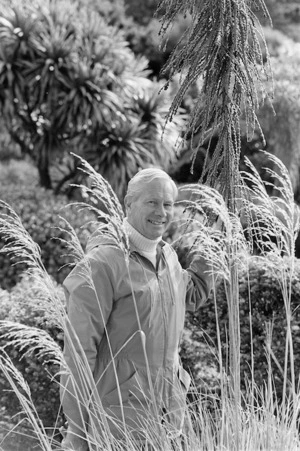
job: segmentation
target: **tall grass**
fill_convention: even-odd
[[[284,402],[298,410],[298,396],[299,386],[294,367],[294,348],[291,323],[293,312],[291,308],[292,283],[295,276],[294,254],[295,250],[295,241],[299,232],[300,224],[300,208],[295,204],[292,184],[287,169],[279,159],[268,154],[270,160],[273,164],[273,169],[266,169],[273,181],[268,183],[272,188],[272,196],[268,195],[266,187],[253,165],[247,160],[250,171],[244,174],[244,179],[247,183],[244,209],[251,213],[248,228],[249,235],[256,235],[261,257],[266,258],[271,268],[280,268],[280,275],[279,280],[285,309],[286,331],[285,354],[283,376],[282,398]],[[276,363],[270,345],[267,350],[272,360]],[[293,398],[290,405],[290,394]],[[287,370],[290,365],[290,372]]]
[[[180,202],[184,209],[191,213],[179,220],[192,249],[192,254],[205,254],[212,265],[216,286],[221,278],[227,296],[229,319],[228,332],[229,356],[222,355],[221,337],[218,332],[218,356],[221,379],[220,395],[211,395],[209,404],[198,393],[187,403],[185,427],[181,438],[174,439],[162,422],[158,409],[150,409],[150,405],[155,406],[154,392],[149,402],[149,411],[144,421],[144,434],[148,449],[161,450],[279,450],[296,450],[300,448],[297,426],[299,410],[299,389],[293,367],[293,348],[291,328],[291,283],[294,276],[293,267],[293,250],[300,217],[294,201],[287,171],[278,160],[271,156],[279,171],[273,171],[275,195],[270,197],[257,172],[251,167],[251,172],[243,175],[246,184],[240,210],[241,217],[247,219],[245,227],[258,241],[262,256],[272,266],[282,262],[282,255],[290,257],[291,264],[287,266],[282,265],[281,284],[287,323],[285,361],[283,365],[283,399],[275,398],[272,368],[276,364],[271,345],[271,338],[266,343],[266,353],[270,365],[265,386],[257,387],[253,376],[245,393],[240,390],[240,349],[238,271],[241,265],[246,265],[251,257],[251,247],[245,239],[240,219],[237,215],[229,213],[222,198],[217,191],[204,186],[192,185],[184,187],[189,199]],[[109,424],[115,420],[104,411],[87,360],[65,311],[65,306],[55,294],[56,290],[43,265],[39,249],[22,226],[21,221],[9,205],[1,201],[0,232],[7,240],[3,251],[26,262],[34,282],[44,294],[43,307],[56,321],[58,327],[62,329],[80,378],[75,380],[59,347],[47,333],[38,329],[5,321],[0,322],[1,335],[21,351],[38,353],[42,358],[51,359],[61,367],[60,374],[70,378],[72,392],[76,397],[83,421],[89,415],[90,429],[84,431],[91,450],[135,450],[141,448],[123,418],[122,424],[116,424],[123,438],[117,441],[110,433]],[[81,160],[83,170],[91,177],[91,188],[84,188],[88,202],[78,204],[78,209],[87,208],[94,211],[99,228],[93,244],[104,235],[114,240],[129,262],[129,243],[123,225],[123,210],[111,188],[85,161]],[[24,377],[13,364],[3,346],[1,350],[0,368],[20,401],[20,408],[38,439],[42,450],[61,449],[40,421],[31,397],[30,389]],[[90,265],[71,226],[65,225],[70,238],[69,249],[75,262],[82,260],[81,271],[87,285],[94,289]],[[137,313],[139,337],[147,359],[143,334]],[[214,289],[214,303],[217,317],[218,304]],[[116,357],[111,350],[111,362],[113,366]],[[98,298],[99,309],[101,313],[101,304]]]
[[[239,218],[233,213],[229,212],[222,196],[214,189],[200,185],[187,185],[181,189],[187,192],[188,199],[182,202],[190,213],[188,219],[183,225],[185,235],[190,237],[193,254],[195,248],[211,262],[216,282],[218,279],[222,279],[226,295],[228,311],[228,332],[229,354],[227,358],[228,363],[225,369],[230,381],[229,385],[221,379],[221,398],[224,405],[229,398],[231,405],[231,412],[234,416],[235,429],[234,440],[230,449],[240,449],[239,437],[241,428],[240,421],[241,396],[240,383],[240,351],[239,299],[238,286],[238,268],[244,264],[245,257],[248,253],[248,247]],[[221,343],[220,334],[217,329],[220,374],[223,375],[223,358],[221,350]],[[216,289],[213,294],[215,306],[217,327],[218,325]]]

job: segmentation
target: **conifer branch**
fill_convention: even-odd
[[[191,17],[191,25],[187,28],[161,72],[171,80],[178,72],[181,76],[181,83],[170,108],[167,120],[171,121],[180,106],[187,91],[196,81],[201,81],[201,88],[187,123],[183,139],[191,141],[192,156],[194,162],[198,149],[213,137],[217,135],[217,143],[210,160],[206,159],[201,181],[206,179],[206,183],[221,190],[231,211],[235,209],[234,199],[239,181],[239,162],[241,143],[240,120],[243,111],[246,119],[248,137],[258,122],[256,114],[260,97],[267,96],[262,83],[269,73],[268,54],[266,44],[258,21],[253,11],[260,9],[270,19],[263,0],[185,0],[160,0],[157,12],[163,12],[160,34],[165,38],[169,29],[178,14]],[[259,35],[262,39],[267,55],[267,63],[264,63]],[[198,137],[195,145],[194,137]]]

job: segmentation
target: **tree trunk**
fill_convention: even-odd
[[[52,189],[52,183],[50,175],[49,166],[49,157],[50,149],[49,142],[48,144],[45,140],[40,143],[39,150],[39,157],[37,163],[38,170],[39,174],[40,184],[43,188],[48,189]]]
[[[46,189],[52,189],[52,183],[49,171],[49,166],[47,165],[39,165],[38,168],[40,183],[41,186]]]

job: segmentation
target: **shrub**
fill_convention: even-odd
[[[45,267],[49,274],[52,275],[57,282],[62,282],[67,275],[70,269],[66,264],[71,262],[70,256],[67,256],[66,245],[59,240],[68,238],[67,233],[57,227],[65,228],[65,223],[59,216],[65,218],[74,228],[80,240],[82,246],[85,246],[88,236],[93,228],[88,222],[96,219],[91,213],[82,211],[79,213],[78,208],[74,206],[67,207],[68,202],[66,197],[62,196],[54,196],[52,192],[36,186],[29,187],[27,183],[22,185],[8,185],[0,187],[0,198],[6,202],[14,209],[21,219],[24,227],[41,249],[42,259]],[[0,253],[0,286],[5,289],[10,288],[16,284],[20,279],[20,275],[25,269],[24,263],[13,265],[9,257],[6,253]],[[4,241],[0,238],[0,250],[4,245]]]
[[[33,401],[40,418],[46,427],[54,426],[60,409],[59,390],[56,379],[59,368],[51,362],[43,361],[33,353],[24,355],[24,351],[22,352],[11,346],[7,346],[6,350],[13,361],[16,367],[23,375],[30,387]],[[49,333],[61,347],[63,337],[62,333],[55,325],[51,317],[46,316],[44,309],[38,307],[43,298],[43,295],[36,286],[33,279],[24,276],[20,282],[9,292],[4,290],[0,290],[0,320],[7,320],[42,329]],[[0,374],[1,413],[10,416],[14,415],[21,410],[18,399],[12,391],[8,382],[2,374]],[[55,284],[57,295],[64,299],[64,295],[62,287]],[[0,337],[0,346],[9,344],[8,340],[4,337]]]
[[[268,373],[267,348],[266,344],[268,339],[267,328],[269,325],[272,331],[271,342],[272,355],[271,360],[274,382],[278,398],[281,397],[283,385],[282,371],[284,367],[287,323],[284,303],[281,288],[283,274],[287,277],[290,267],[291,261],[284,257],[280,262],[269,259],[254,257],[250,261],[248,270],[242,270],[239,275],[240,313],[241,348],[241,371],[242,387],[246,387],[247,380],[251,379],[252,356],[254,365],[254,380],[260,387],[264,384]],[[213,299],[209,299],[207,303],[197,312],[187,316],[186,326],[188,331],[183,342],[182,360],[185,366],[189,368],[193,375],[196,383],[199,387],[216,385],[218,383],[216,370],[218,363],[216,356],[217,352],[217,340],[216,317]],[[300,373],[300,349],[298,345],[300,340],[300,313],[298,308],[300,296],[300,260],[294,259],[295,273],[291,285],[292,337],[293,335],[295,375]],[[221,283],[217,290],[217,316],[220,329],[224,368],[228,357],[228,313],[224,287]],[[202,350],[206,347],[205,359],[200,361],[197,356],[190,349]],[[211,370],[203,374],[202,361],[209,362]],[[251,312],[253,357],[251,346],[250,312]],[[214,372],[214,381],[211,380],[211,376]],[[277,361],[281,368],[277,367]]]
[[[1,195],[3,194],[5,185],[5,191],[10,190],[9,186],[14,185],[28,186],[29,187],[38,185],[38,174],[36,169],[29,161],[23,160],[10,159],[10,160],[4,163],[0,164]]]
[[[141,2],[134,0],[125,0],[126,9],[126,13],[134,18],[135,21],[141,24],[148,24],[153,17],[155,12],[158,5],[158,0],[148,0]]]
[[[135,22],[127,25],[124,31],[124,34],[131,48],[135,55],[142,55],[147,58],[152,77],[160,77],[162,69],[174,48],[181,38],[185,30],[190,25],[190,19],[180,16],[175,22],[167,41],[162,44],[161,39],[159,34],[161,25],[158,19],[154,18],[145,25],[140,25]]]

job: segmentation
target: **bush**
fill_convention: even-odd
[[[43,361],[33,353],[24,355],[24,352],[19,351],[11,346],[5,348],[17,369],[22,373],[31,390],[32,399],[40,418],[46,427],[54,427],[60,407],[58,380],[56,375],[59,370],[58,366],[48,361]],[[55,340],[58,344],[62,346],[63,340],[62,332],[57,327],[51,317],[46,315],[44,309],[38,307],[43,298],[43,294],[36,287],[34,280],[26,276],[9,292],[4,290],[0,290],[0,320],[7,320],[42,329],[49,333]],[[0,373],[1,413],[11,417],[21,410],[18,399],[15,394],[11,391],[11,387],[5,377]],[[61,286],[55,285],[59,297],[64,300],[64,294]],[[8,340],[0,336],[0,346],[8,344]],[[61,418],[57,425],[62,422]]]
[[[131,48],[135,55],[142,55],[147,58],[152,77],[160,77],[162,68],[163,68],[175,47],[181,38],[185,30],[190,24],[190,19],[179,16],[175,22],[168,36],[168,40],[161,45],[161,38],[159,34],[161,25],[158,19],[154,18],[145,25],[140,25],[135,22],[130,25],[128,24],[124,30],[124,34]]]
[[[10,186],[15,185],[20,185],[23,187],[28,186],[26,190],[31,187],[38,185],[38,174],[37,170],[29,161],[23,160],[10,159],[10,160],[4,163],[0,164],[0,174],[1,186],[0,191],[3,196],[5,186],[5,190],[10,190]]]
[[[137,0],[125,0],[126,9],[126,13],[130,16],[132,16],[136,22],[144,25],[149,23],[152,19],[154,15],[158,5],[158,0],[145,0],[141,2]]]
[[[66,197],[62,196],[54,196],[52,192],[36,186],[28,186],[29,184],[0,186],[0,198],[6,202],[14,209],[21,219],[23,225],[34,241],[40,246],[43,263],[49,274],[52,275],[57,282],[61,283],[70,271],[69,267],[65,265],[71,262],[71,258],[67,254],[66,245],[58,239],[68,239],[66,232],[58,229],[57,227],[65,228],[65,223],[59,216],[65,218],[74,228],[78,236],[83,247],[85,246],[87,239],[93,228],[88,222],[96,219],[91,213],[82,211],[79,213],[78,208],[74,206],[67,207],[68,202]],[[27,268],[23,263],[14,265],[6,253],[0,253],[0,286],[5,289],[13,287],[20,279],[20,275]],[[0,249],[4,246],[4,242],[0,235]]]
[[[265,383],[268,372],[268,364],[266,355],[267,327],[270,326],[272,331],[271,343],[272,355],[271,360],[273,377],[278,399],[282,396],[283,383],[282,370],[284,366],[287,325],[285,307],[281,290],[282,276],[289,273],[291,261],[284,257],[279,262],[256,257],[250,260],[248,270],[241,270],[239,277],[240,309],[241,352],[241,371],[242,387],[246,387],[247,380],[251,379],[251,333],[249,317],[251,307],[253,359],[254,363],[254,380],[260,387]],[[187,315],[186,327],[189,332],[183,342],[182,358],[185,365],[192,372],[196,383],[199,387],[216,385],[218,376],[216,370],[218,366],[217,355],[217,342],[216,317],[213,299],[209,300],[197,313]],[[300,289],[300,260],[295,259],[295,273],[291,285],[292,337],[293,335],[295,375],[300,373],[300,349],[298,345],[300,340],[300,313],[299,309]],[[221,283],[217,290],[217,314],[220,330],[224,368],[228,359],[228,313],[224,287]],[[207,377],[201,373],[202,360],[190,350],[195,348],[197,352],[206,347],[205,359],[209,362],[211,371],[206,370]],[[275,358],[280,365],[281,369],[276,365]],[[215,379],[211,380],[212,371]]]

